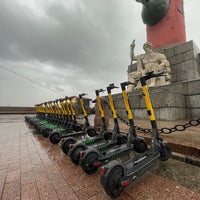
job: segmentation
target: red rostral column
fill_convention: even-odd
[[[169,7],[167,12],[165,16],[156,24],[151,26],[147,24],[147,41],[152,43],[154,48],[171,44],[172,43],[182,43],[186,42],[185,21],[184,17],[183,0],[170,0]]]

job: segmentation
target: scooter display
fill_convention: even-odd
[[[105,191],[110,197],[114,198],[120,195],[126,186],[135,181],[140,176],[151,169],[159,161],[165,161],[169,159],[171,155],[171,150],[167,142],[163,141],[163,140],[159,135],[155,116],[148,89],[146,82],[148,80],[155,77],[163,76],[165,72],[160,72],[156,73],[150,72],[143,76],[139,79],[141,83],[142,87],[142,92],[148,113],[151,124],[152,130],[151,143],[151,147],[145,152],[123,162],[119,159],[120,160],[115,160],[105,165],[101,169],[101,179],[100,181]],[[123,88],[123,83],[122,86]]]
[[[80,152],[80,164],[82,167],[83,171],[87,173],[87,174],[91,174],[95,172],[99,167],[111,161],[127,154],[132,151],[137,151],[135,152],[141,153],[145,152],[147,149],[147,145],[143,138],[137,136],[134,124],[133,117],[131,110],[129,101],[128,96],[126,90],[126,86],[130,83],[126,82],[125,82],[121,84],[122,94],[125,106],[128,119],[130,124],[129,133],[127,134],[127,138],[126,142],[120,143],[119,143],[117,139],[113,140],[110,141],[105,144],[97,145],[84,151]],[[114,107],[110,86],[107,89],[109,97],[109,101],[111,104],[111,108],[115,108]],[[116,124],[117,119],[117,115],[115,111],[114,110],[116,109],[113,109],[113,117]]]

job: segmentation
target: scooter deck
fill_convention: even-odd
[[[87,145],[87,149],[85,150],[86,152],[91,149],[99,149],[97,150],[102,151],[104,150],[105,152],[105,149],[111,148],[111,147],[116,145],[116,142],[113,142],[109,141],[109,142],[104,140],[103,137],[91,137],[93,138],[84,139],[82,139],[86,141],[81,141],[73,145],[72,143],[72,148],[73,148],[78,145],[82,144],[83,145]]]
[[[159,152],[154,153],[148,152],[149,153],[145,153],[142,155],[135,157],[134,158],[124,162],[125,163],[114,160],[105,165],[104,164],[105,171],[109,172],[102,175],[101,176],[101,182],[102,186],[106,189],[107,185],[108,180],[109,182],[110,173],[114,167],[120,164],[121,165],[122,165],[125,170],[124,174],[119,180],[119,184],[122,185],[125,183],[128,185],[129,184],[135,180],[140,176],[151,169],[158,161],[160,156]]]
[[[88,145],[89,149],[94,148],[99,150],[100,152],[105,153],[106,150],[107,152],[107,150],[116,146],[117,147],[119,147],[118,143],[117,145],[117,140],[111,140],[105,141],[104,139],[104,141],[97,143],[93,143],[90,145]],[[121,131],[120,134],[122,134]]]
[[[132,144],[129,148],[127,145],[127,143],[121,145],[120,146],[118,145],[112,146],[114,147],[108,150],[102,151],[100,155],[98,160],[101,162],[104,162],[111,159],[115,159],[121,157],[123,155],[128,155],[125,153],[128,153],[133,150],[134,146]]]
[[[101,143],[97,143],[90,145],[87,146],[90,148],[94,148],[99,150],[99,151],[112,147],[114,145],[116,145],[116,141],[102,141]]]
[[[80,132],[73,132],[69,133],[71,132],[64,134],[63,134],[59,137],[61,138],[72,137],[85,136],[86,134],[87,133],[82,131]]]
[[[88,148],[95,148],[99,150],[99,151],[111,148],[112,146],[113,148],[113,144],[115,146],[117,141],[115,140],[108,140],[106,141],[102,135],[98,135],[98,136],[87,139],[82,139],[84,140],[79,141],[79,143],[83,143],[83,144],[87,145]],[[122,133],[120,132],[120,134],[124,134]],[[125,134],[123,135],[128,135],[126,134]]]
[[[87,147],[91,147],[96,144],[100,144],[98,143],[104,141],[104,137],[101,135],[96,136],[91,138],[85,139],[83,139],[77,142],[80,143],[87,145]]]
[[[71,143],[71,148],[72,150],[75,146],[84,145],[88,145],[86,146],[90,148],[93,147],[95,145],[102,143],[103,140],[104,142],[104,138],[100,135],[97,135],[97,136],[86,138],[82,139],[84,138],[81,138],[81,136],[78,137],[80,137],[78,141],[76,142],[78,143],[72,144]]]
[[[115,143],[115,146],[113,143],[113,148],[107,149],[106,151],[105,149],[101,151],[100,152],[97,159],[94,163],[89,163],[92,164],[94,166],[98,166],[98,167],[108,163],[112,160],[122,157],[126,157],[129,152],[133,151],[134,147],[132,144],[129,148],[127,145],[127,143],[120,145],[120,146]],[[80,165],[83,166],[86,161],[85,159],[86,159],[89,153],[93,152],[94,151],[90,148],[83,152],[83,156],[80,160]],[[102,144],[101,147],[103,146]]]
[[[143,154],[125,162],[124,165],[126,170],[126,174],[125,177],[130,176],[136,175],[138,176],[144,173],[152,168],[158,160],[160,156],[160,153],[158,152],[153,153],[149,152],[144,154]]]

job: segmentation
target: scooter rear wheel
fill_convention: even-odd
[[[66,154],[68,154],[69,150],[69,146],[70,144],[74,144],[76,142],[74,140],[70,139],[64,139],[61,143],[61,147],[62,151]]]
[[[124,169],[120,166],[115,166],[109,173],[108,177],[107,178],[107,182],[104,188],[106,192],[111,198],[115,198],[119,196],[123,191],[124,187],[122,187],[120,182],[120,178],[123,177],[124,171]]]
[[[41,134],[44,136],[42,137],[48,138],[49,136],[49,131],[50,133],[51,129],[47,128],[43,130]]]
[[[82,126],[79,124],[75,124],[73,130],[74,128],[75,133],[76,132],[82,131]]]
[[[88,153],[84,160],[82,164],[82,168],[85,173],[90,174],[88,175],[95,173],[98,168],[99,167],[95,167],[94,164],[98,159],[98,154],[95,152],[92,152]]]
[[[103,132],[104,141],[105,139],[106,141],[112,139],[112,132],[107,130]]]
[[[80,156],[80,151],[84,151],[86,149],[82,146],[77,146],[73,148],[71,149],[73,150],[71,150],[69,155],[71,160],[73,163],[78,165],[79,164]]]
[[[49,139],[52,144],[58,144],[60,142],[61,138],[60,136],[62,135],[58,132],[52,132],[51,134],[50,132]]]
[[[117,136],[117,144],[120,145],[121,145],[127,142],[127,136],[123,135],[121,135],[121,134]]]

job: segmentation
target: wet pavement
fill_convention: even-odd
[[[6,200],[23,199],[25,200],[34,199],[44,200],[42,199],[55,200],[59,199],[74,200],[107,200],[111,199],[105,193],[100,183],[100,179],[99,172],[92,175],[86,175],[79,166],[74,165],[70,160],[68,156],[63,154],[59,146],[51,144],[48,139],[39,134],[28,124],[24,122],[24,115],[0,115],[0,200]],[[142,176],[135,182],[125,189],[121,196],[116,199],[123,200],[172,200],[180,199],[185,200],[200,200],[200,168],[174,159],[170,159],[162,164],[164,165],[159,164],[150,171]],[[200,126],[196,127],[192,127],[180,134],[176,133],[169,135],[163,137],[170,142],[184,145],[185,146],[191,146],[195,148],[198,156],[198,150],[200,146]],[[162,127],[165,125],[168,127],[177,123],[175,122],[159,122],[157,126]],[[149,126],[148,122],[140,121],[136,121],[138,125]],[[121,129],[127,131],[127,127],[121,123]],[[146,137],[149,135],[140,133]]]

